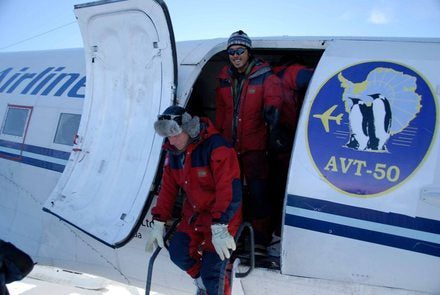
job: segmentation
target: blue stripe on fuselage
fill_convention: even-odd
[[[68,152],[61,151],[33,145],[29,145],[20,143],[3,140],[0,140],[0,149],[5,148],[10,151],[16,150],[18,153],[14,153],[3,150],[0,150],[0,157],[9,160],[41,168],[58,172],[63,172],[65,165],[58,163],[61,158],[61,162],[69,160],[70,153]],[[48,159],[48,160],[37,159],[38,154],[40,155]],[[53,158],[54,162],[50,162],[50,158]],[[35,154],[36,156],[35,158],[31,154]],[[26,155],[22,154],[26,153]]]
[[[440,257],[440,221],[417,217],[410,217],[402,214],[382,212],[375,210],[362,208],[315,199],[289,195],[288,197],[285,216],[285,225],[360,240],[407,250]]]
[[[70,153],[68,152],[61,151],[42,147],[33,145],[30,145],[14,142],[4,140],[0,140],[0,146],[6,147],[18,150],[26,151],[32,153],[43,155],[60,159],[68,160]]]

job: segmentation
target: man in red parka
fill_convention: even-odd
[[[280,248],[280,243],[273,243],[276,241],[280,241],[282,212],[283,205],[289,166],[293,142],[300,111],[306,90],[313,74],[314,70],[302,64],[295,62],[295,63],[274,67],[273,70],[282,81],[283,91],[283,101],[280,114],[279,129],[278,149],[271,150],[270,157],[271,192],[274,199],[272,226],[274,234],[273,239],[268,251],[273,256],[279,256]]]
[[[216,130],[209,119],[192,116],[181,107],[177,106],[170,106],[160,115],[154,125],[156,131],[160,136],[167,137],[164,148],[167,152],[162,179],[161,187],[156,206],[152,209],[152,213],[154,222],[152,234],[147,244],[147,248],[151,248],[154,243],[163,248],[164,223],[171,218],[174,204],[180,188],[187,194],[182,209],[182,218],[170,243],[169,251],[171,260],[194,279],[198,289],[198,294],[218,294],[223,289],[225,294],[229,294],[231,288],[225,278],[225,285],[219,286],[220,279],[224,277],[226,264],[221,262],[230,256],[229,250],[235,250],[235,242],[234,237],[241,223],[242,196],[239,166],[235,151],[230,145]]]
[[[271,240],[270,219],[272,201],[269,197],[268,190],[268,147],[270,139],[277,127],[280,113],[279,109],[282,102],[282,88],[280,79],[272,73],[272,70],[268,63],[251,55],[252,42],[247,34],[240,30],[232,34],[228,40],[227,51],[230,63],[223,68],[218,77],[218,86],[216,92],[216,127],[219,131],[234,147],[238,155],[243,182],[247,188],[243,198],[245,219],[251,222],[254,228],[257,254],[261,251],[265,252],[265,248]]]
[[[290,140],[293,140],[299,115],[299,113],[304,97],[305,93],[314,71],[315,70],[299,63],[293,63],[293,64],[275,67],[273,69],[276,75],[281,79],[283,88],[283,101],[280,118],[280,126],[291,136]]]

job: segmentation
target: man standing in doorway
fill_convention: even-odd
[[[271,239],[270,221],[271,201],[269,197],[267,184],[268,176],[268,147],[277,127],[282,99],[282,89],[281,82],[277,76],[273,74],[271,68],[268,63],[252,55],[252,42],[246,33],[240,30],[231,35],[227,44],[227,51],[230,63],[221,70],[218,79],[218,86],[216,92],[216,121],[215,126],[224,137],[231,142],[237,152],[239,159],[242,179],[246,189],[243,199],[244,214],[245,220],[250,221],[254,228],[255,233],[256,253],[264,252]]]

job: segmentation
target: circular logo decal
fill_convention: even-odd
[[[310,110],[307,129],[307,141],[311,157],[319,173],[333,186],[347,193],[363,197],[378,194],[393,188],[409,177],[421,163],[429,149],[433,139],[436,123],[436,107],[434,95],[426,81],[419,75],[408,67],[390,62],[368,62],[351,66],[337,73],[322,86],[314,99]]]

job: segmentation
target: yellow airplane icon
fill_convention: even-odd
[[[336,121],[337,124],[340,125],[341,120],[343,116],[343,113],[340,113],[340,114],[336,116],[331,116],[332,112],[336,109],[337,105],[333,105],[333,106],[323,113],[321,114],[316,114],[312,116],[315,118],[321,119],[322,125],[323,123],[324,128],[327,133],[330,131],[329,128],[329,121]]]

